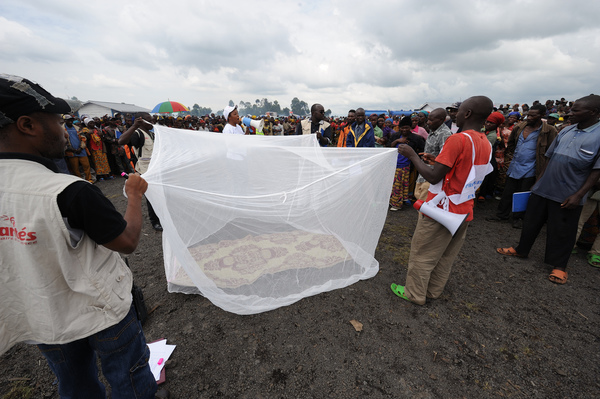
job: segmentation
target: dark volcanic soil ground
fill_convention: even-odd
[[[495,253],[495,247],[515,244],[521,232],[508,225],[488,222],[484,218],[493,214],[498,201],[491,200],[476,206],[475,215],[443,296],[420,307],[394,296],[389,287],[391,282],[404,283],[411,236],[415,226],[417,213],[413,208],[389,214],[376,254],[381,267],[377,276],[346,288],[304,299],[290,306],[251,316],[240,316],[223,311],[201,296],[167,293],[161,249],[161,233],[154,232],[146,219],[139,249],[129,257],[137,284],[142,286],[149,308],[156,308],[144,326],[148,342],[164,337],[177,346],[172,357],[175,364],[168,368],[166,386],[175,398],[318,398],[401,397],[433,398],[442,397],[494,397],[587,398],[600,396],[600,339],[599,294],[600,270],[588,266],[583,249],[571,258],[568,283],[560,287],[546,280],[550,269],[543,263],[544,231],[528,259],[507,258]],[[58,398],[56,380],[36,347],[20,344],[0,358],[0,395],[29,389],[33,398]],[[123,213],[126,204],[122,194],[122,179],[97,184]],[[356,332],[350,320],[356,320],[363,324],[362,332]]]

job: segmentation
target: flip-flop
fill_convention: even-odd
[[[567,281],[568,275],[566,271],[563,271],[559,269],[553,269],[551,273],[548,278],[551,282],[558,284],[565,284]]]
[[[594,254],[589,253],[587,256],[587,260],[588,262],[591,266],[600,268],[600,255]]]
[[[391,284],[391,289],[394,293],[396,295],[399,297],[408,301],[411,302],[409,298],[405,295],[405,287],[394,283]]]
[[[527,257],[523,255],[519,255],[513,247],[508,247],[510,248],[497,248],[497,253],[507,256],[513,256],[523,258]]]

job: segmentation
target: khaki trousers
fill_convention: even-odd
[[[453,236],[443,225],[424,215],[419,213],[417,225],[412,239],[405,290],[406,296],[414,303],[420,305],[425,304],[427,298],[437,298],[441,295],[450,275],[452,265],[464,242],[469,222],[464,222]]]
[[[426,181],[424,182],[417,182],[415,188],[414,195],[417,200],[421,200],[424,201],[427,199],[429,187],[430,187],[430,183]]]

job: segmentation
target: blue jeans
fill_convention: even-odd
[[[133,306],[126,317],[117,324],[86,338],[62,345],[53,345],[39,344],[38,346],[58,380],[59,384],[59,394],[61,398],[82,398],[87,399],[106,398],[105,388],[98,378],[96,356],[100,356],[103,374],[111,386],[113,399],[128,398],[154,398],[157,389],[157,385],[148,365],[149,352],[142,329]]]

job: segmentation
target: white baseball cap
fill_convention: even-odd
[[[227,106],[224,108],[223,115],[226,121],[228,121],[228,117],[230,113],[237,109],[237,106]]]

